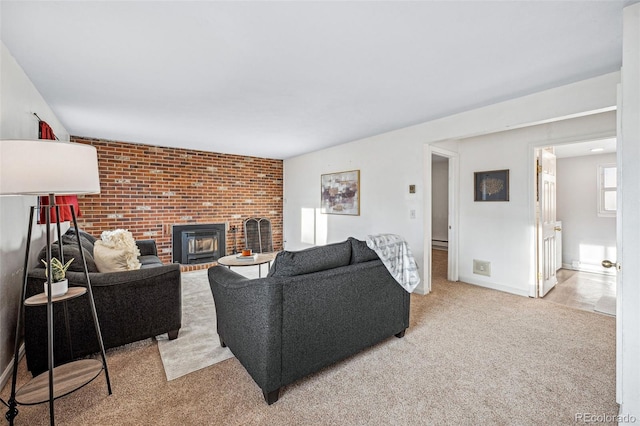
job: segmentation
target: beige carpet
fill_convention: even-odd
[[[157,337],[159,350],[163,364],[167,380],[172,380],[234,356],[229,349],[221,347],[216,329],[216,320],[214,300],[208,283],[207,270],[201,270],[192,272],[183,273],[181,277],[182,283],[182,326],[177,339],[169,340],[166,334]]]
[[[278,402],[271,406],[265,404],[259,389],[236,359],[232,358],[170,381],[166,380],[156,342],[149,340],[107,352],[114,393],[107,397],[103,376],[80,390],[56,401],[57,422],[62,425],[412,425],[544,424],[549,425],[573,424],[577,413],[616,414],[618,409],[615,399],[615,318],[460,283],[450,283],[441,278],[434,280],[432,293],[427,296],[412,295],[411,326],[403,339],[391,338],[363,352],[285,387]],[[16,425],[48,424],[48,409],[45,405],[21,406]],[[20,382],[27,378],[23,360],[20,367]],[[9,396],[5,387],[2,398]]]

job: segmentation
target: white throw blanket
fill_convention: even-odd
[[[416,263],[409,246],[403,238],[394,234],[380,234],[378,235],[368,235],[366,242],[368,247],[374,250],[390,273],[393,277],[406,291],[410,293],[416,288],[420,281]]]

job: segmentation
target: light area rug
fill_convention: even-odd
[[[595,303],[594,311],[614,316],[616,315],[616,298],[612,296],[604,295]]]
[[[221,347],[216,330],[216,318],[214,300],[208,283],[207,270],[200,270],[181,274],[182,295],[182,325],[177,339],[169,340],[166,334],[157,336],[158,346],[167,379],[169,381],[209,366],[234,356],[229,349]]]

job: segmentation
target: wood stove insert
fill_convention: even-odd
[[[172,228],[172,259],[174,263],[187,264],[197,264],[214,262],[219,258],[225,256],[226,252],[226,226],[223,222],[222,224],[209,224],[175,225]]]

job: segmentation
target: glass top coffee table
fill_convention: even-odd
[[[222,257],[217,260],[218,264],[225,266],[229,268],[234,267],[248,266],[252,266],[261,265],[267,263],[269,264],[269,269],[271,266],[271,262],[275,259],[277,252],[273,252],[269,253],[256,253],[251,259],[247,258],[243,258],[236,254]],[[259,277],[261,277],[261,269],[259,266]]]

